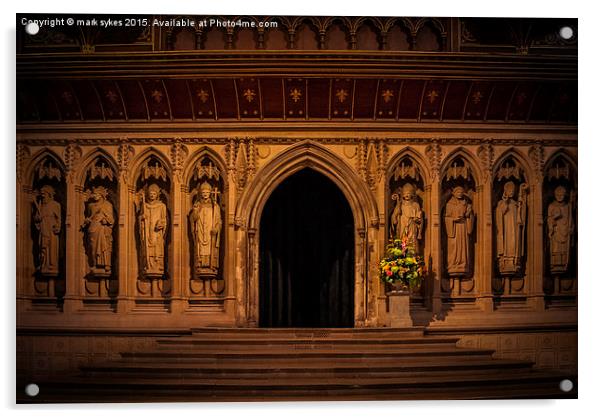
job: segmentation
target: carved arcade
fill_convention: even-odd
[[[194,145],[177,142],[168,149],[169,159],[150,152],[132,163],[135,154],[133,146],[122,143],[115,149],[116,161],[98,151],[90,152],[81,165],[70,162],[70,181],[80,179],[73,191],[77,216],[73,218],[83,254],[70,258],[81,260],[75,277],[84,281],[80,297],[98,302],[102,298],[115,304],[118,296],[126,292],[145,306],[165,306],[175,290],[193,306],[214,306],[239,288],[233,280],[226,262],[241,263],[256,270],[256,230],[248,234],[254,244],[240,240],[248,233],[245,228],[235,227],[249,221],[227,211],[227,205],[236,205],[244,192],[254,183],[270,153],[257,154],[253,140],[226,141],[224,162],[205,145],[195,152]],[[383,233],[381,240],[396,238],[404,240],[432,263],[437,282],[425,281],[425,287],[412,294],[412,304],[428,304],[435,293],[445,303],[474,303],[482,292],[484,280],[490,280],[495,295],[527,295],[532,278],[527,273],[536,244],[529,241],[532,190],[541,190],[544,214],[541,247],[546,277],[543,286],[548,299],[575,293],[576,186],[571,163],[563,155],[541,163],[540,189],[528,186],[526,166],[538,148],[529,147],[528,159],[516,159],[512,153],[494,163],[495,150],[491,143],[481,144],[472,156],[466,152],[450,152],[436,140],[423,148],[424,159],[410,147],[401,150],[385,165],[392,145],[363,139],[352,154],[346,147],[344,154],[357,169],[357,184],[364,182],[368,195],[380,199],[386,215],[384,225],[371,219],[372,236],[362,231],[359,236],[374,248],[373,237]],[[33,278],[32,297],[59,299],[64,294],[67,198],[64,169],[55,157],[29,159],[22,158],[21,179],[30,171],[30,208],[31,270]],[[483,234],[489,234],[491,253],[483,253]],[[172,241],[180,224],[178,252],[172,252]],[[367,280],[366,285],[370,292],[385,292]],[[487,214],[481,219],[476,216],[488,207],[490,224],[486,225]],[[358,269],[368,260],[368,255],[358,255]],[[376,307],[365,305],[366,312],[377,316]],[[313,148],[307,144],[294,152]],[[483,196],[492,200],[485,206]],[[128,263],[127,267],[119,269],[120,263]]]

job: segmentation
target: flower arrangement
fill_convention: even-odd
[[[381,279],[385,282],[393,284],[400,284],[410,289],[418,287],[422,281],[424,277],[425,270],[423,258],[416,254],[414,247],[407,245],[407,240],[395,239],[389,242],[386,249],[386,255],[380,262],[380,271]]]

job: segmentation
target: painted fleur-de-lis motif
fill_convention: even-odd
[[[381,95],[382,96],[385,103],[387,103],[392,99],[394,95],[392,90],[390,89],[386,89],[388,90],[384,90]]]
[[[202,103],[206,103],[209,97],[209,96],[208,92],[203,89],[199,89],[196,94]]]
[[[527,98],[527,96],[525,92],[522,92],[518,94],[516,98],[516,101],[518,105],[522,105],[524,103]]]
[[[68,104],[72,104],[73,100],[73,97],[71,93],[67,91],[64,91],[61,96],[64,101]]]
[[[476,91],[472,96],[472,100],[475,105],[479,103],[483,97],[482,93],[480,91]]]
[[[253,101],[256,94],[253,89],[246,89],[243,93],[243,95],[247,100],[250,104]]]
[[[300,99],[302,96],[302,91],[297,88],[295,88],[290,91],[289,95],[294,102],[297,103]]]
[[[338,91],[337,89],[336,95],[340,103],[342,103],[345,101],[349,94],[346,89],[339,89]]]
[[[435,101],[439,96],[438,92],[437,91],[433,89],[427,95],[428,99],[431,104],[435,102]]]
[[[117,100],[117,94],[112,90],[108,90],[105,95],[105,96],[111,103],[115,103]]]
[[[154,99],[157,104],[161,103],[163,97],[163,93],[160,91],[156,89],[152,91],[151,95],[153,99]]]

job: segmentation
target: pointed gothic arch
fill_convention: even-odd
[[[525,180],[530,184],[535,177],[535,173],[533,172],[532,167],[527,158],[523,154],[523,153],[513,147],[505,151],[498,157],[493,165],[492,170],[494,176],[497,171],[503,164],[509,158],[514,158],[516,162],[520,165],[524,172]]]
[[[77,173],[75,178],[76,184],[83,186],[86,180],[87,172],[93,163],[95,162],[96,158],[101,157],[105,159],[113,171],[114,175],[118,175],[119,172],[117,163],[112,155],[104,149],[97,147],[89,152],[84,156],[82,158],[79,164],[80,168]]]
[[[301,170],[309,168],[327,177],[341,190],[352,212],[354,223],[355,260],[354,267],[354,325],[363,327],[367,322],[369,313],[374,312],[376,301],[370,277],[370,263],[375,263],[369,258],[375,256],[367,247],[376,243],[369,240],[374,239],[368,228],[378,228],[379,221],[377,204],[367,185],[348,164],[335,154],[310,139],[296,144],[279,154],[261,168],[252,181],[245,189],[238,202],[235,213],[235,222],[240,233],[239,237],[245,245],[238,254],[237,265],[241,267],[237,272],[238,315],[239,321],[257,325],[259,290],[259,264],[258,257],[260,236],[258,232],[264,207],[274,191],[283,181]]]
[[[441,169],[442,177],[444,177],[444,174],[454,161],[458,157],[463,157],[469,165],[475,181],[477,188],[483,184],[484,176],[480,167],[480,165],[475,155],[462,146],[451,151],[443,160],[441,164]]]
[[[139,154],[135,156],[131,164],[132,169],[129,172],[128,181],[129,187],[134,187],[141,170],[142,166],[147,159],[154,156],[156,158],[162,163],[165,168],[167,172],[167,176],[171,179],[173,172],[173,168],[166,154],[153,146],[149,147]]]
[[[348,164],[331,151],[311,140],[307,140],[293,146],[279,154],[258,171],[253,180],[245,189],[236,207],[235,218],[242,221],[251,229],[258,229],[262,210],[272,191],[287,177],[304,168],[311,168],[329,178],[341,189],[348,201],[353,211],[356,228],[364,230],[372,223],[378,220],[378,207],[368,187]]]
[[[39,164],[43,162],[45,158],[49,158],[53,160],[57,165],[63,175],[66,173],[66,168],[64,163],[61,157],[57,153],[52,150],[48,148],[43,148],[30,157],[29,162],[24,178],[25,179],[24,184],[31,185],[34,179],[35,172]]]

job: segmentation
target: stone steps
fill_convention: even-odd
[[[493,350],[456,347],[457,338],[424,336],[414,329],[381,329],[326,330],[320,329],[255,329],[249,330],[215,329],[193,330],[189,336],[157,339],[156,348],[141,352],[123,352],[121,359],[83,368],[80,374],[46,383],[37,398],[20,400],[24,402],[57,402],[68,399],[72,402],[209,401],[388,399],[474,399],[576,397],[576,392],[567,395],[559,390],[560,379],[571,377],[532,369],[532,361],[493,359]]]
[[[190,336],[197,338],[209,337],[215,339],[225,339],[229,338],[240,339],[275,338],[308,338],[312,339],[331,338],[355,338],[363,340],[374,338],[380,339],[389,337],[393,338],[416,337],[424,337],[424,329],[421,327],[397,328],[234,328],[192,328]]]
[[[483,356],[490,358],[494,351],[489,349],[456,348],[452,347],[417,347],[389,348],[370,347],[363,350],[339,348],[310,347],[304,346],[297,349],[290,348],[278,349],[267,347],[263,351],[255,349],[224,349],[219,351],[194,347],[141,352],[130,352],[121,354],[123,358],[144,358],[155,361],[162,361],[170,359],[206,359],[235,361],[240,360],[244,361],[287,360],[317,360],[324,359],[331,361],[342,359],[352,359],[356,361],[361,361],[365,359],[384,359],[425,358],[439,356],[450,357]]]
[[[308,344],[317,346],[321,345],[352,346],[362,346],[417,345],[421,346],[435,344],[455,345],[459,339],[454,337],[434,337],[412,338],[372,338],[368,339],[350,338],[338,338],[334,339],[330,338],[317,339],[301,338],[267,338],[245,339],[224,339],[194,338],[180,337],[182,338],[162,338],[157,340],[158,345],[173,346],[218,346],[223,347],[244,345],[246,347],[256,346],[265,347],[266,345],[271,346],[301,345]]]
[[[243,365],[182,363],[174,364],[147,364],[115,363],[108,366],[82,368],[85,376],[135,377],[153,379],[159,376],[163,378],[200,379],[251,379],[256,382],[267,381],[274,381],[280,379],[319,379],[372,376],[373,377],[398,377],[402,375],[406,377],[422,375],[426,376],[433,372],[440,376],[461,371],[462,373],[493,370],[500,372],[530,370],[532,363],[527,361],[515,361],[501,360],[464,360],[450,365],[448,361],[432,361],[416,363],[412,362],[399,364],[308,364],[302,363],[282,365],[274,364]],[[440,372],[444,367],[446,372]]]
[[[338,378],[309,381],[300,379],[258,382],[254,380],[241,379],[217,382],[209,379],[199,382],[184,381],[180,379],[131,379],[125,380],[110,378],[88,380],[80,378],[42,386],[42,392],[35,402],[166,402],[183,401],[190,402],[219,401],[349,400],[472,399],[523,399],[576,397],[575,393],[567,395],[558,389],[559,376],[551,379],[550,373],[532,372],[521,373],[476,375],[468,376],[447,376],[433,375],[422,378],[415,376],[400,378]]]

